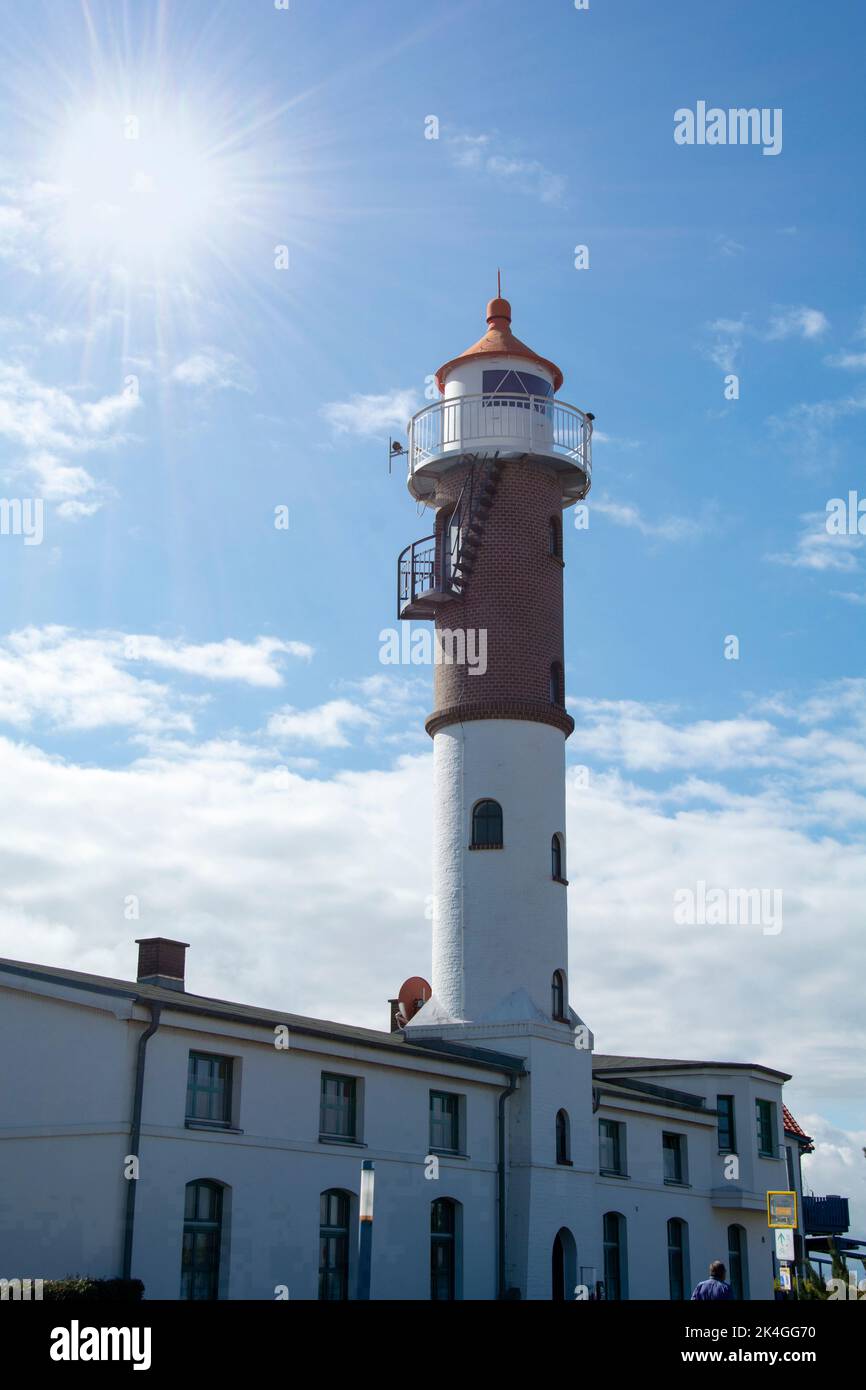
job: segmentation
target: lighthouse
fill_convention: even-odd
[[[398,561],[398,614],[404,620],[431,620],[435,626],[434,700],[426,725],[434,749],[433,914],[433,996],[411,1022],[415,1030],[461,1026],[487,1029],[534,1021],[573,1029],[568,996],[567,895],[569,849],[565,829],[565,741],[574,727],[564,697],[563,600],[563,512],[590,490],[592,416],[556,397],[564,379],[559,367],[514,336],[510,302],[500,296],[488,302],[484,336],[437,370],[438,400],[414,416],[409,425],[408,484],[411,495],[433,512],[432,533],[406,547]],[[484,649],[486,660],[470,664],[465,653]]]

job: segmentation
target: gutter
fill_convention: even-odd
[[[130,1130],[130,1156],[139,1157],[141,1138],[141,1123],[147,1043],[159,1027],[162,1004],[137,996],[135,1002],[146,1006],[150,1010],[151,1020],[147,1028],[139,1037],[137,1047],[132,1116]],[[122,1274],[122,1278],[128,1281],[131,1277],[136,1198],[138,1176],[127,1179]]]
[[[498,1266],[497,1279],[497,1298],[502,1301],[506,1296],[506,1176],[505,1153],[505,1104],[517,1088],[517,1076],[512,1076],[506,1089],[499,1093],[498,1106],[497,1174],[498,1182],[498,1228],[497,1251]]]

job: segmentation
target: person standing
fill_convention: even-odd
[[[709,1270],[709,1278],[697,1284],[691,1296],[691,1300],[731,1300],[733,1296],[731,1285],[726,1281],[726,1268],[723,1262],[716,1260],[711,1263]]]

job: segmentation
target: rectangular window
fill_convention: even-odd
[[[608,1120],[599,1120],[599,1164],[600,1172],[604,1173],[625,1174],[624,1152],[624,1127],[622,1123]]]
[[[756,1119],[758,1150],[760,1156],[776,1158],[776,1108],[773,1102],[758,1099],[756,1103]]]
[[[438,1091],[430,1091],[429,1140],[431,1151],[460,1152],[459,1095]]]
[[[785,1151],[787,1172],[789,1189],[793,1191],[796,1190],[794,1157],[792,1148],[786,1145]]]
[[[664,1181],[670,1183],[686,1183],[685,1147],[686,1141],[683,1135],[672,1133],[663,1133],[662,1137],[663,1149],[663,1161]]]
[[[322,1073],[321,1082],[320,1127],[320,1136],[325,1137],[341,1138],[353,1141],[357,1139],[357,1085],[356,1078],[326,1073]]]
[[[189,1055],[186,1112],[186,1120],[201,1123],[229,1127],[231,1123],[231,1103],[232,1059],[228,1057],[190,1051]]]
[[[734,1099],[732,1095],[718,1095],[717,1100],[718,1149],[722,1152],[728,1154],[736,1152],[736,1141],[734,1115]]]

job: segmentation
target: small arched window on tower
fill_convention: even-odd
[[[556,1151],[556,1161],[557,1165],[571,1166],[570,1151],[570,1130],[569,1119],[566,1111],[559,1110],[556,1116],[555,1129]]]
[[[553,880],[560,883],[566,883],[564,868],[564,853],[562,836],[557,833],[553,835],[551,843],[551,868]]]
[[[501,849],[503,845],[503,817],[501,805],[497,801],[490,799],[485,799],[476,803],[472,812],[472,829],[470,849]]]
[[[557,969],[552,976],[552,1017],[558,1021],[566,1021],[565,1008],[565,973]]]
[[[560,706],[564,705],[563,686],[563,670],[560,662],[556,661],[551,663],[550,672],[550,702],[555,705]]]
[[[548,553],[553,557],[560,560],[562,559],[562,528],[561,517],[550,517],[548,531]]]

